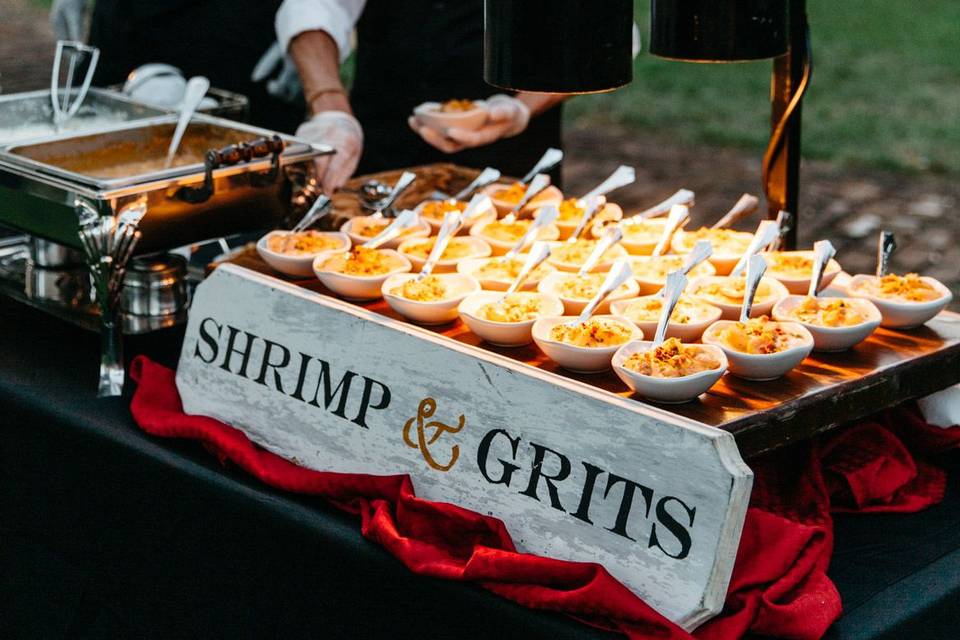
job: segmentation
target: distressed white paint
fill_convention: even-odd
[[[519,549],[566,560],[599,562],[658,611],[690,630],[721,610],[733,564],[752,482],[752,473],[742,461],[730,434],[532,367],[232,265],[218,268],[196,291],[177,375],[177,384],[187,413],[212,416],[241,428],[259,445],[310,468],[329,471],[411,475],[418,496],[450,502],[503,519]],[[208,317],[329,362],[335,381],[348,369],[385,383],[393,395],[386,410],[369,410],[365,429],[322,408],[289,397],[268,386],[221,369],[225,338],[213,365],[196,358],[200,322]],[[696,508],[689,557],[675,560],[647,544],[654,513],[645,519],[639,490],[635,498],[627,531],[637,542],[612,533],[623,484],[615,486],[605,501],[606,472],[596,480],[590,512],[593,526],[574,518],[586,471],[581,460],[654,489],[656,499],[669,494]],[[404,422],[416,416],[419,402],[428,395],[438,401],[434,419],[453,425],[462,413],[467,423],[461,433],[445,433],[429,450],[444,463],[454,443],[460,446],[460,459],[448,473],[429,468],[419,450],[406,446],[401,438]],[[484,434],[498,427],[521,439],[511,486],[487,483],[478,469],[477,446]],[[539,486],[540,502],[519,493],[527,487],[533,441],[569,457],[571,476],[557,484],[564,511],[551,508],[545,484]],[[509,460],[509,445],[499,437],[489,453],[490,476],[498,474],[497,458]],[[356,379],[348,397],[348,419],[355,415],[363,382]],[[290,369],[280,373],[287,394],[297,381],[296,354]],[[256,341],[248,376],[256,378],[264,345]],[[663,546],[676,546],[675,538],[665,533]],[[559,464],[550,457],[544,466],[551,473]]]

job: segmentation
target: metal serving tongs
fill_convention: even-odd
[[[670,212],[675,205],[683,205],[691,208],[695,203],[695,193],[687,189],[680,189],[663,201],[643,211],[637,213],[630,217],[641,219],[655,218],[661,216]]]
[[[764,220],[760,223],[749,245],[730,273],[730,276],[739,276],[743,271],[751,257],[764,249],[779,236],[779,228],[776,221]]]
[[[555,205],[548,205],[541,208],[524,234],[504,256],[508,259],[512,259],[522,252],[525,247],[536,239],[540,229],[554,222],[559,215],[559,211]]]
[[[385,243],[390,241],[397,237],[407,229],[416,225],[418,220],[416,212],[412,210],[404,210],[383,230],[372,238],[364,242],[361,246],[372,249],[377,248]]]
[[[660,315],[653,340],[652,339],[651,349],[656,349],[664,342],[670,318],[677,303],[687,284],[687,279],[682,269],[668,274],[662,291],[664,299]]]
[[[807,295],[811,297],[816,297],[821,287],[821,283],[829,261],[835,256],[836,250],[829,240],[821,240],[814,243],[814,250],[815,254],[812,275]]]
[[[535,241],[528,255],[517,276],[500,298],[495,302],[501,302],[508,296],[518,290],[529,277],[532,272],[550,256],[551,250],[550,245],[544,241]]]
[[[463,215],[458,211],[451,211],[446,213],[444,220],[440,228],[432,249],[419,273],[414,280],[421,281],[430,274],[443,254],[449,242],[463,224]]]
[[[537,162],[534,167],[519,181],[526,185],[532,181],[537,175],[549,171],[562,161],[564,155],[561,150],[554,148],[548,148],[541,158]]]
[[[625,282],[631,278],[633,274],[632,269],[628,261],[624,259],[616,260],[594,297],[590,300],[576,319],[563,323],[569,326],[576,326],[587,321],[602,301]]]
[[[544,173],[538,173],[532,180],[528,186],[523,196],[520,200],[502,220],[507,223],[515,221],[520,211],[532,200],[549,186],[551,181],[550,176]]]
[[[204,76],[194,76],[188,81],[180,107],[180,114],[172,137],[170,142],[164,164],[164,168],[170,168],[173,162],[189,123],[200,104],[210,88],[210,81]]]
[[[684,223],[689,217],[689,208],[684,205],[672,205],[667,221],[660,238],[651,255],[654,256],[662,256],[669,246],[672,236]]]
[[[82,105],[90,86],[99,58],[100,52],[98,48],[86,45],[80,42],[69,40],[58,40],[51,74],[50,95],[53,114],[53,123],[56,130],[75,115]],[[71,95],[73,89],[76,69],[81,59],[89,54],[89,60],[85,75],[75,99]],[[64,87],[60,89],[60,81],[64,55],[68,56],[67,69]]]
[[[613,246],[621,241],[623,236],[622,229],[618,226],[611,226],[604,230],[603,234],[596,245],[593,250],[581,266],[577,273],[578,276],[583,276],[589,273],[596,265],[605,253]]]
[[[606,204],[606,198],[602,195],[598,195],[588,198],[580,198],[577,203],[583,203],[584,211],[577,226],[566,241],[568,243],[572,243],[576,242],[595,216]]]
[[[741,219],[751,214],[756,211],[759,205],[759,198],[750,194],[744,193],[740,197],[727,213],[714,223],[710,228],[717,229],[729,227]]]
[[[708,240],[700,240],[694,246],[687,256],[682,267],[678,272],[685,276],[689,274],[693,269],[712,255],[712,243]],[[665,297],[667,290],[666,286],[660,290],[660,297]]]
[[[888,274],[890,257],[897,246],[894,233],[889,231],[883,230],[879,235],[878,245],[876,275],[879,279]]]
[[[753,304],[758,286],[763,275],[767,267],[766,262],[762,255],[758,254],[753,254],[748,260],[743,301],[739,321],[743,323],[750,319]]]

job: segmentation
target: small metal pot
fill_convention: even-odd
[[[129,264],[124,281],[122,296],[122,310],[127,314],[137,316],[172,316],[184,311],[189,304],[188,288],[186,279],[187,267],[186,261],[182,256],[171,254],[164,254],[132,259]]]
[[[29,298],[69,307],[81,307],[91,302],[91,283],[88,269],[84,266],[66,269],[51,269],[36,266],[33,262],[28,261],[25,266],[24,281],[26,294]]]
[[[86,264],[84,253],[67,246],[37,237],[31,237],[29,243],[30,259],[34,266],[45,268],[61,268],[82,266]]]

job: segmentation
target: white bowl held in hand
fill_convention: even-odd
[[[335,293],[347,299],[354,300],[370,300],[380,298],[383,283],[394,274],[410,272],[412,266],[409,260],[394,250],[388,249],[375,249],[388,257],[389,261],[397,263],[387,273],[372,275],[358,275],[332,270],[327,266],[337,257],[330,255],[321,255],[314,260],[313,269],[315,274],[322,284]]]
[[[723,320],[737,320],[740,316],[742,303],[708,294],[703,288],[716,284],[723,284],[730,281],[730,276],[702,276],[693,280],[687,291],[691,295],[721,309]],[[775,304],[789,294],[785,286],[775,279],[764,276],[760,281],[751,311],[752,318],[770,314]],[[738,279],[742,282],[744,278],[741,275]]]
[[[721,318],[722,311],[713,305],[701,303],[710,310],[702,317],[691,318],[691,322],[683,323],[671,320],[667,326],[666,338],[674,337],[686,343],[690,343],[699,341],[704,331],[712,324]],[[646,300],[663,300],[658,293],[653,295],[617,300],[610,304],[611,314],[627,317],[647,335],[654,335],[658,324],[659,318],[651,320],[640,320],[628,310],[632,304]]]
[[[542,352],[559,365],[571,371],[583,373],[596,373],[609,369],[613,355],[626,341],[643,339],[643,332],[627,319],[622,317],[609,315],[592,316],[591,320],[610,320],[622,325],[629,331],[630,335],[625,342],[603,347],[584,347],[553,340],[551,336],[551,331],[555,325],[576,320],[574,316],[560,316],[539,318],[532,326],[532,337]]]
[[[654,344],[650,341],[632,341],[622,346],[615,352],[611,363],[615,373],[630,389],[643,398],[657,402],[670,404],[688,402],[695,399],[708,390],[719,380],[728,368],[728,360],[723,351],[714,345],[684,345],[689,348],[701,349],[709,353],[720,363],[719,367],[680,377],[663,377],[649,376],[624,366],[625,361],[634,353],[640,353],[650,350]]]
[[[848,295],[868,299],[875,305],[882,315],[881,326],[890,328],[905,329],[915,328],[922,325],[942,311],[951,301],[953,296],[950,290],[936,279],[924,276],[919,278],[942,295],[932,300],[918,302],[897,300],[876,295],[863,286],[877,279],[875,275],[860,274],[853,277],[847,286]]]
[[[719,347],[727,357],[729,372],[737,376],[748,380],[761,381],[771,380],[781,377],[799,365],[812,351],[814,344],[813,338],[807,329],[800,324],[791,322],[779,323],[787,330],[799,335],[801,339],[796,345],[779,352],[768,354],[749,354],[730,347],[720,336],[724,330],[736,322],[727,320],[719,320],[709,327],[702,336],[702,343]]]
[[[435,102],[426,102],[414,107],[413,112],[415,118],[422,125],[428,126],[438,132],[445,134],[449,128],[455,128],[472,131],[481,128],[486,122],[489,115],[485,101],[481,100],[472,100],[472,108],[464,110],[448,111],[443,110],[443,103]]]
[[[566,315],[577,315],[582,312],[593,296],[579,298],[563,292],[561,288],[564,283],[585,278],[574,273],[559,271],[554,271],[542,279],[536,288],[540,292],[557,296],[563,303]],[[608,313],[612,303],[621,300],[636,297],[638,290],[636,282],[630,278],[603,300],[596,309],[596,313]],[[585,276],[597,281],[594,291],[598,291],[607,274],[589,274]]]
[[[256,245],[257,252],[265,262],[275,269],[287,275],[298,277],[313,277],[313,262],[319,256],[330,255],[350,249],[351,241],[347,234],[340,232],[313,232],[314,234],[323,236],[337,242],[338,246],[323,251],[308,253],[283,253],[270,248],[272,238],[289,236],[292,232],[283,230],[274,230],[259,239]]]
[[[377,218],[370,216],[359,216],[349,220],[342,225],[340,230],[348,235],[354,245],[362,245],[384,230],[394,220],[390,218]],[[404,240],[428,237],[431,233],[431,226],[422,220],[418,220],[417,224],[405,230],[397,237],[381,245],[381,248],[396,249]]]
[[[845,351],[860,343],[872,334],[881,323],[881,314],[874,304],[868,300],[859,298],[820,298],[825,301],[843,301],[863,316],[864,320],[856,324],[847,326],[828,326],[804,321],[794,315],[798,307],[806,301],[806,296],[798,295],[791,295],[778,302],[774,307],[772,313],[774,319],[783,322],[795,322],[805,327],[813,337],[815,351],[826,352]]]
[[[539,317],[554,316],[563,314],[563,305],[556,296],[534,292],[517,292],[510,295],[510,299],[522,300],[527,299],[538,301],[540,309],[534,318],[513,322],[494,321],[478,315],[478,311],[485,305],[496,302],[503,294],[499,292],[482,292],[469,295],[459,304],[458,311],[460,317],[472,332],[491,344],[508,347],[527,345],[532,341],[532,326]]]
[[[417,274],[392,274],[382,285],[381,292],[385,300],[392,309],[412,322],[427,325],[445,324],[456,319],[458,315],[458,305],[469,295],[480,291],[480,287],[474,278],[455,273],[435,274],[448,287],[450,294],[442,299],[433,301],[419,301],[406,298],[393,291],[408,281],[414,279]]]

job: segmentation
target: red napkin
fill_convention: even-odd
[[[693,634],[705,640],[734,639],[750,632],[781,638],[813,640],[822,636],[841,611],[840,597],[826,573],[833,547],[831,511],[916,511],[942,500],[945,476],[939,468],[913,458],[905,442],[927,455],[960,445],[960,429],[941,430],[927,425],[913,408],[888,411],[879,422],[865,422],[810,444],[791,448],[751,463],[755,473],[754,487],[724,611]],[[527,607],[563,613],[593,626],[622,632],[630,638],[689,639],[693,637],[660,615],[617,581],[601,565],[556,560],[517,552],[502,521],[451,505],[417,499],[408,476],[379,476],[318,472],[302,468],[254,445],[241,431],[211,418],[183,414],[172,371],[139,356],[131,366],[131,377],[139,383],[130,408],[136,422],[144,431],[157,436],[197,439],[223,462],[232,462],[271,486],[293,492],[319,495],[341,509],[360,516],[362,535],[381,544],[415,573],[461,581],[471,581]]]

